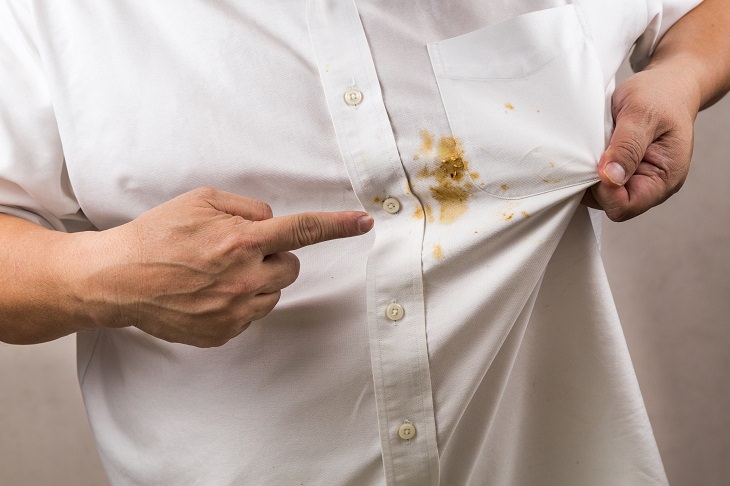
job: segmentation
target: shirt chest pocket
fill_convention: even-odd
[[[460,142],[472,170],[479,173],[474,185],[495,196],[505,198],[521,198],[571,186],[587,186],[597,181],[596,164],[605,143],[606,88],[600,63],[573,5],[529,13],[458,37],[428,44],[428,51],[453,134]]]

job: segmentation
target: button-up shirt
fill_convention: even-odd
[[[328,242],[298,250],[302,273],[271,314],[219,349],[200,349],[159,341],[134,328],[82,332],[78,338],[79,380],[101,457],[113,484],[390,485],[664,484],[666,480],[611,297],[588,211],[579,204],[583,191],[597,181],[596,164],[612,130],[610,100],[616,71],[629,52],[640,69],[665,30],[697,2],[693,0],[556,0],[395,2],[369,0],[197,1],[116,0],[112,2],[3,0],[0,4],[0,209],[61,231],[115,227],[192,188],[207,185],[267,201],[278,215],[310,210],[366,209],[376,220],[375,230],[366,236]]]

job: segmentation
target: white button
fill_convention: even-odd
[[[383,208],[387,213],[391,214],[395,214],[399,212],[401,208],[401,205],[398,199],[390,197],[383,201]]]
[[[345,91],[344,98],[346,104],[350,106],[357,106],[362,102],[363,98],[363,93],[358,89],[353,87]]]
[[[408,421],[406,421],[399,427],[398,432],[399,437],[404,440],[409,440],[415,437],[416,433],[416,429],[414,425]]]
[[[404,316],[405,312],[404,308],[399,304],[395,303],[392,303],[387,306],[386,311],[386,317],[393,321],[397,321],[401,320]]]

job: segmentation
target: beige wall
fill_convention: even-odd
[[[730,99],[726,99],[699,115],[697,125],[695,150],[690,177],[680,192],[661,206],[638,218],[625,223],[604,225],[604,259],[655,432],[672,485],[730,485]]]
[[[730,485],[730,300],[730,145],[730,100],[700,115],[693,171],[684,189],[666,204],[631,222],[604,226],[604,256],[663,458],[673,486]],[[29,347],[0,346],[0,485],[98,486],[106,483],[88,431],[75,376],[73,337]]]
[[[71,336],[49,343],[32,346],[11,346],[0,342],[0,446],[0,485],[17,486],[102,486],[107,484],[88,428],[76,377],[75,354],[75,338]]]

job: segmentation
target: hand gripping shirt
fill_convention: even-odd
[[[588,212],[579,204],[583,191],[596,181],[596,164],[611,132],[610,98],[617,69],[631,49],[634,63],[641,68],[664,31],[697,1],[626,0],[404,1],[349,0],[211,1],[134,0],[96,1],[3,0],[0,4],[0,210],[61,231],[114,228],[187,190],[206,185],[267,201],[278,215],[310,210],[366,209],[376,220],[375,230],[362,237],[329,242],[298,250],[302,273],[271,314],[219,349],[201,349],[159,341],[133,328],[84,332],[78,335],[78,370],[84,399],[103,463],[113,484],[360,485],[626,485],[667,483],[604,274]]]

